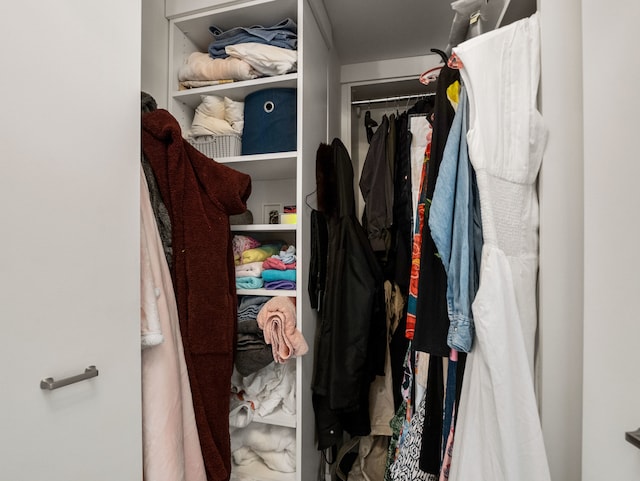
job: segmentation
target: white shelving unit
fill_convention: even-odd
[[[230,228],[234,232],[295,232],[297,228],[297,224],[251,224],[247,225],[235,225]]]
[[[238,295],[244,295],[265,296],[269,296],[276,297],[274,296],[297,297],[297,291],[291,290],[270,290],[261,288],[259,289],[238,289],[237,292]]]
[[[320,457],[315,444],[315,429],[310,386],[313,361],[313,348],[315,329],[315,313],[310,307],[307,292],[307,267],[309,263],[309,211],[304,200],[315,188],[315,155],[319,144],[327,141],[327,119],[329,51],[308,0],[166,0],[166,14],[169,21],[168,108],[184,130],[189,128],[202,95],[225,96],[237,101],[244,100],[249,93],[268,88],[297,88],[297,126],[295,151],[218,158],[214,160],[252,176],[252,193],[247,203],[256,223],[249,225],[231,225],[232,232],[249,235],[261,240],[282,240],[297,247],[297,286],[295,290],[239,289],[237,295],[286,296],[296,299],[297,324],[311,349],[306,356],[289,361],[295,363],[296,385],[296,414],[290,415],[277,411],[263,418],[257,417],[251,422],[282,426],[296,431],[296,473],[282,473],[271,470],[259,462],[232,468],[232,479],[245,481],[258,480],[301,481],[315,478]],[[298,71],[284,75],[185,90],[179,90],[177,71],[191,52],[206,52],[212,38],[208,29],[213,24],[225,30],[238,26],[273,25],[285,18],[292,18],[298,25]],[[268,205],[297,205],[297,224],[268,224],[263,212]]]
[[[280,411],[276,411],[266,416],[255,416],[252,422],[256,422],[274,425],[286,427],[295,428],[297,424],[297,420],[295,415],[288,414]]]

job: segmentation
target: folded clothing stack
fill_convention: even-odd
[[[247,376],[243,376],[235,369],[231,381],[232,386],[230,419],[231,433],[231,450],[234,462],[239,465],[248,464],[260,459],[272,470],[283,472],[295,472],[295,431],[289,428],[258,423],[251,423],[255,416],[265,417],[279,408],[284,414],[295,415],[295,366],[291,364],[273,364]]]
[[[286,18],[275,24],[270,26],[255,25],[248,27],[238,26],[227,30],[215,25],[209,26],[209,31],[213,37],[208,49],[209,55],[213,58],[226,58],[230,55],[225,48],[234,45],[249,43],[268,45],[289,50],[297,50],[297,24],[290,18]]]
[[[247,376],[256,372],[273,362],[273,356],[271,348],[265,341],[262,329],[258,326],[257,317],[261,309],[271,298],[259,296],[239,296],[238,311],[238,334],[236,345],[235,367],[242,376]]]
[[[241,59],[236,57],[220,58],[211,58],[208,53],[198,52],[194,52],[185,58],[184,62],[180,67],[178,73],[178,79],[182,88],[190,88],[199,87],[232,81],[249,80],[257,78],[261,74],[252,68],[250,64]]]
[[[237,465],[245,465],[250,464],[258,460],[263,462],[270,470],[286,473],[292,473],[296,471],[296,441],[295,430],[286,427],[257,423],[253,423],[245,428],[234,431],[231,438],[231,449],[233,461]]]
[[[281,242],[273,242],[266,244],[262,244],[257,240],[249,236],[235,235],[232,241],[236,266],[236,289],[255,289],[263,287],[267,289],[296,290],[296,250],[294,246],[288,246]]]
[[[265,289],[292,290],[296,290],[296,250],[294,246],[288,246],[286,250],[282,250],[277,254],[272,255],[270,258],[264,260],[263,265],[262,277]]]

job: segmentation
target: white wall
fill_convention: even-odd
[[[167,96],[168,92],[168,54],[169,50],[168,41],[168,21],[165,17],[165,2],[157,0],[142,0],[142,47],[141,72],[141,89],[153,96],[160,108],[167,108],[168,102]]]
[[[583,481],[608,479],[640,480],[640,450],[625,441],[623,433],[640,427],[640,385],[638,371],[638,355],[640,332],[637,302],[639,290],[640,256],[639,240],[640,236],[640,163],[638,159],[638,117],[640,110],[640,98],[636,92],[640,79],[640,63],[636,48],[638,41],[637,21],[640,17],[640,3],[635,0],[616,0],[608,2],[591,2],[583,0],[582,17],[584,108],[584,204],[585,210],[584,233],[584,326]]]
[[[581,476],[582,394],[582,323],[583,289],[583,198],[582,73],[581,0],[540,0],[541,32],[541,110],[550,134],[539,178],[540,213],[539,332],[539,400],[541,419],[552,479],[559,481],[579,481]]]

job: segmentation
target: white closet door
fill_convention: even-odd
[[[44,1],[24,0],[3,4],[3,26],[0,32],[2,106],[0,110],[0,365],[0,478],[14,481],[141,480],[139,307],[139,198],[138,191],[139,151],[140,1],[127,0],[100,2],[77,0]],[[40,389],[40,379],[50,377],[57,380],[83,373],[89,365],[96,365],[99,376],[51,391]]]
[[[640,382],[638,357],[640,333],[637,304],[640,268],[640,226],[638,212],[640,204],[638,148],[638,113],[640,109],[640,98],[636,92],[640,79],[640,64],[637,53],[637,20],[640,16],[640,3],[629,0],[618,0],[605,3],[582,1],[582,17],[584,124],[584,328],[582,481],[593,481],[601,479],[640,480],[640,452],[637,447],[625,441],[625,432],[640,428]]]

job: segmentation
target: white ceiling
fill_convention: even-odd
[[[430,54],[430,48],[445,49],[454,15],[450,0],[323,0],[332,26],[334,43],[342,64],[348,64],[398,58],[420,56]],[[536,0],[511,0],[503,21],[503,25],[532,14],[536,8]]]

